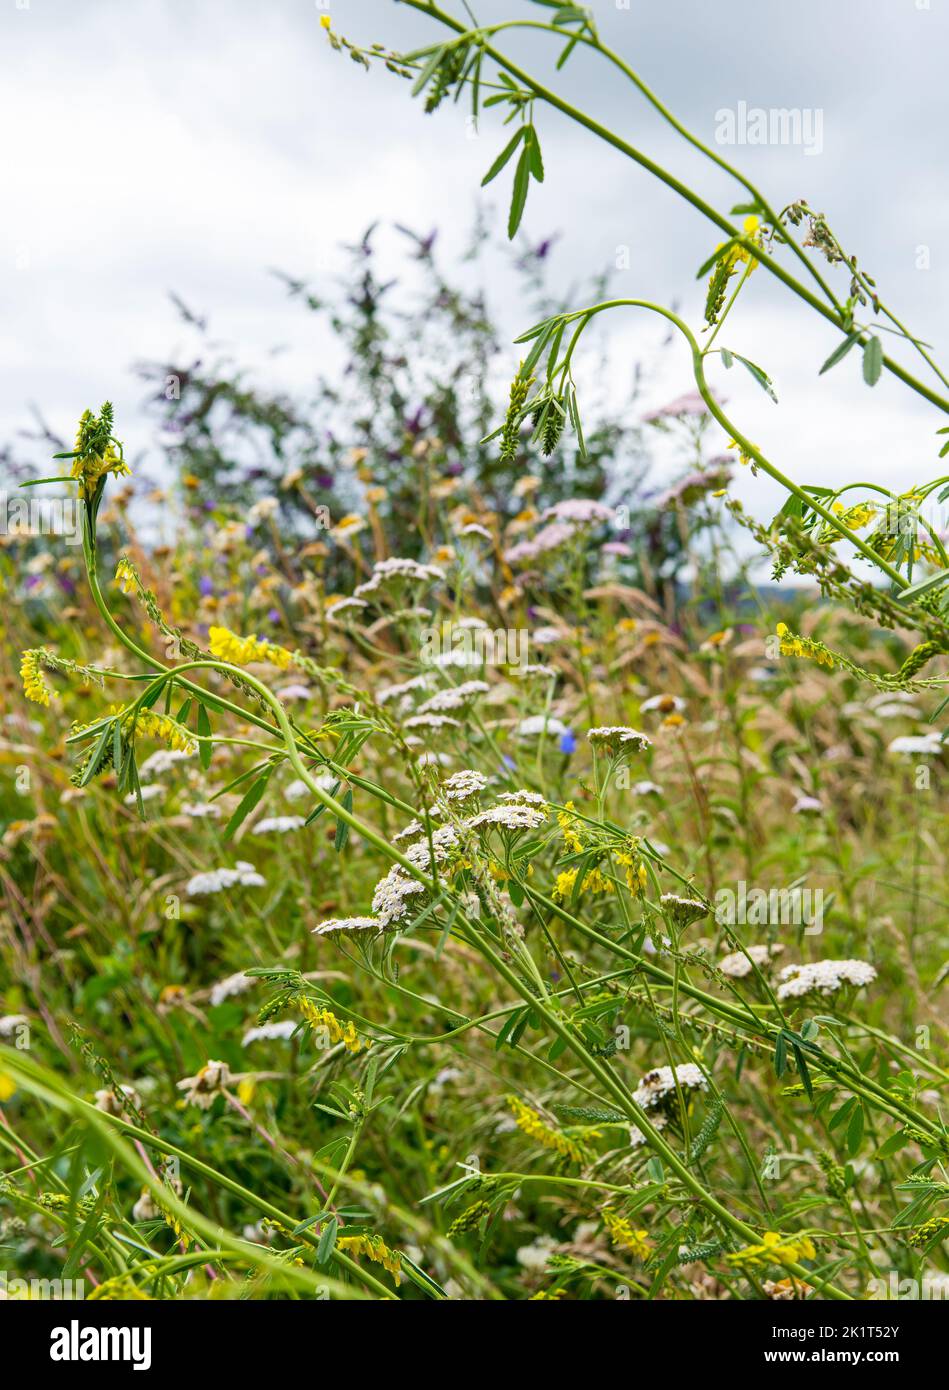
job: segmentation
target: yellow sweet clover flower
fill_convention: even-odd
[[[645,865],[641,857],[633,851],[621,851],[616,854],[617,862],[626,868],[626,882],[630,892],[638,894],[644,891],[648,884],[648,873]]]
[[[255,661],[267,662],[281,669],[286,669],[292,664],[292,653],[282,647],[262,641],[258,641],[256,634],[243,638],[223,627],[211,626],[209,630],[209,643],[212,656],[218,659],[234,665],[245,665]]]
[[[874,521],[877,515],[877,508],[868,503],[862,502],[845,509],[842,503],[838,502],[833,505],[832,510],[849,530],[861,530]]]
[[[140,711],[135,718],[134,725],[136,736],[150,737],[164,743],[174,750],[193,755],[197,750],[197,744],[184,728],[168,717],[149,711]],[[120,714],[122,709],[113,707],[109,713]],[[131,727],[131,718],[126,723]]]
[[[8,1101],[15,1093],[17,1088],[14,1080],[8,1073],[0,1072],[0,1104]]]
[[[578,871],[577,867],[558,873],[555,886],[552,895],[555,901],[563,902],[571,897]]]
[[[736,243],[730,250],[724,259],[729,267],[729,273],[733,273],[741,263],[749,263],[749,273],[754,270],[757,264],[757,259],[742,245]],[[760,221],[758,217],[752,214],[744,218],[743,231],[745,237],[751,239],[756,245],[760,244]]]
[[[364,1040],[359,1038],[351,1021],[341,1022],[332,1011],[322,1007],[306,996],[299,996],[296,1002],[301,1013],[313,1029],[325,1029],[332,1046],[342,1042],[346,1051],[356,1053],[371,1046],[371,1040]]]
[[[126,556],[122,556],[116,567],[116,581],[124,594],[131,595],[137,593],[137,577],[131,564]]]
[[[573,801],[567,801],[563,811],[559,812],[557,816],[558,825],[561,831],[565,846],[570,853],[578,853],[582,851],[583,845],[579,832],[577,818],[571,813],[575,810]]]
[[[906,1239],[910,1245],[922,1248],[928,1247],[931,1243],[944,1236],[949,1228],[949,1213],[931,1217],[921,1225],[910,1232]]]
[[[647,1239],[647,1230],[634,1230],[627,1220],[606,1209],[601,1214],[612,1243],[616,1247],[626,1250],[638,1258],[644,1260],[650,1255],[652,1248]]]
[[[784,1237],[777,1232],[769,1231],[764,1234],[761,1244],[749,1246],[740,1251],[725,1256],[729,1263],[738,1267],[757,1269],[773,1264],[786,1265],[796,1263],[803,1259],[815,1259],[817,1250],[808,1236]]]
[[[75,445],[75,455],[71,470],[71,477],[79,481],[81,494],[86,501],[92,502],[101,480],[109,473],[119,476],[129,476],[131,471],[125,462],[120,449],[111,438],[112,416],[111,404],[106,402],[97,418],[87,409],[80,419]]]
[[[742,466],[751,466],[753,473],[756,467],[753,457],[747,452],[743,446],[733,439],[730,439],[726,447],[730,450],[735,449],[738,453],[739,457],[739,461]]]
[[[27,650],[22,653],[20,672],[24,695],[31,701],[45,707],[50,707],[50,691],[46,684],[40,663],[38,653],[34,650]]]
[[[569,1137],[548,1127],[537,1112],[525,1104],[516,1096],[510,1095],[506,1098],[515,1118],[518,1128],[541,1145],[580,1165],[585,1162],[585,1155],[579,1145]]]
[[[780,641],[780,654],[812,660],[832,670],[835,664],[833,654],[820,642],[794,634],[785,623],[779,622],[775,631]]]
[[[583,893],[589,892],[595,895],[606,894],[614,892],[614,886],[611,880],[597,867],[591,867],[584,876],[581,887]]]
[[[755,269],[757,259],[746,246],[735,240],[713,264],[709,278],[706,307],[706,319],[709,324],[715,323],[724,304],[728,282],[742,264],[747,264],[749,274]],[[762,245],[759,219],[753,214],[744,219],[743,236],[757,246]],[[715,251],[719,251],[728,243],[720,243]]]
[[[398,1287],[401,1277],[401,1253],[390,1249],[379,1234],[361,1233],[354,1235],[343,1235],[337,1238],[336,1249],[357,1257],[363,1256],[374,1262],[383,1266],[392,1276]]]

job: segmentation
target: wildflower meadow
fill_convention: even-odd
[[[485,191],[469,254],[459,260],[421,230],[354,227],[344,273],[332,284],[281,272],[267,293],[330,344],[306,387],[260,385],[180,303],[196,352],[137,362],[138,397],[125,399],[110,381],[5,450],[0,848],[0,1242],[4,1297],[98,1302],[527,1301],[785,1305],[891,1303],[852,1322],[893,1323],[896,1304],[949,1297],[945,713],[949,682],[949,385],[937,350],[938,304],[893,305],[844,235],[794,187],[744,172],[741,134],[694,133],[678,115],[675,69],[648,77],[601,35],[596,6],[513,0],[488,24],[456,0],[403,0],[365,15],[358,4],[316,7],[308,23],[314,58],[341,68],[354,110],[368,89],[424,141],[440,120],[463,117],[476,127]],[[593,264],[558,283],[549,246],[523,240],[535,197],[569,201],[557,171],[566,143],[610,160],[616,179],[663,184],[668,216],[704,230],[704,256],[679,265],[677,299],[658,293],[646,257],[618,284]],[[856,380],[868,415],[897,397],[911,401],[913,474],[883,481],[858,458],[787,457],[779,382],[745,345],[744,319],[765,285],[822,326],[828,351],[799,365],[826,410]],[[590,365],[615,353],[619,322],[659,335],[678,388],[657,403],[635,367],[620,394]],[[626,111],[655,120],[606,122],[577,99],[576,65],[623,80]],[[470,267],[503,264],[514,334]],[[126,445],[127,419],[147,394],[148,461]],[[391,285],[376,248],[391,233],[411,296]],[[772,412],[767,430],[742,418],[749,387]],[[827,138],[813,119],[799,138]]]

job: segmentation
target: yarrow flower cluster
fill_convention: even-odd
[[[687,927],[693,922],[707,915],[710,910],[708,906],[700,901],[671,893],[667,893],[660,896],[660,906],[680,929]]]
[[[613,508],[592,499],[576,498],[569,498],[560,501],[547,508],[542,514],[541,519],[568,523],[575,526],[589,526],[612,521],[614,517]]]
[[[265,886],[265,879],[255,870],[253,865],[245,861],[237,861],[235,868],[221,868],[203,872],[193,876],[186,886],[186,891],[189,896],[200,896],[214,894],[236,885],[247,886]]]
[[[784,967],[780,973],[780,983],[777,994],[779,1000],[806,996],[811,993],[826,995],[834,994],[847,984],[862,988],[873,982],[877,974],[875,967],[866,962],[854,959],[833,961],[828,960],[806,964],[794,964]]]
[[[649,738],[638,731],[627,726],[602,726],[588,730],[587,739],[597,751],[606,751],[613,755],[626,751],[646,752],[652,745]]]
[[[212,1006],[216,1006],[222,1003],[228,998],[244,993],[252,987],[254,980],[241,970],[215,983],[210,992],[209,1001]]]
[[[469,818],[466,823],[469,827],[476,829],[486,825],[512,830],[538,829],[547,819],[546,812],[525,804],[516,802],[509,802],[504,805],[492,807]]]
[[[480,696],[487,693],[490,688],[485,681],[473,680],[438,692],[419,706],[419,715],[455,710],[466,710]]]
[[[474,770],[461,770],[448,777],[442,784],[439,790],[446,799],[454,801],[465,801],[478,795],[488,787],[488,779],[481,773]]]
[[[754,966],[764,969],[770,964],[772,957],[782,952],[784,948],[779,943],[770,945],[752,945],[741,951],[729,954],[721,958],[718,963],[718,969],[725,975],[731,978],[744,978],[750,974]]]
[[[266,817],[257,822],[253,828],[254,835],[270,833],[286,834],[303,828],[306,823],[305,818],[293,815],[283,816]]]
[[[314,935],[327,936],[342,933],[349,933],[376,930],[380,929],[380,922],[378,918],[371,916],[355,916],[350,918],[338,919],[329,919],[312,930]]]
[[[708,1084],[707,1079],[701,1069],[694,1063],[685,1063],[675,1067],[661,1066],[650,1071],[642,1078],[633,1098],[643,1109],[650,1109],[658,1105],[668,1097],[676,1094],[677,1089],[683,1091],[693,1089],[707,1090]]]
[[[434,731],[440,731],[446,729],[460,729],[462,726],[459,721],[449,716],[435,713],[417,714],[404,722],[404,729],[430,729]]]
[[[392,557],[375,563],[370,579],[354,588],[354,598],[363,598],[368,595],[374,595],[383,589],[406,583],[425,584],[432,584],[446,579],[444,571],[437,566],[424,564],[408,558]]]
[[[524,718],[518,725],[517,731],[519,738],[532,738],[541,736],[556,737],[567,733],[566,725],[560,720],[548,715],[536,715]]]
[[[189,751],[177,749],[160,749],[151,754],[141,765],[139,771],[141,777],[147,779],[167,772],[178,763],[186,760],[195,756],[196,747]]]

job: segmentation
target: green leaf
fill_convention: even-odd
[[[337,818],[334,846],[335,852],[340,853],[343,849],[348,839],[349,829],[348,823],[341,818]],[[347,812],[352,812],[353,798],[352,788],[348,788],[341,800],[341,804]]]
[[[734,362],[734,358],[731,351],[723,347],[720,351],[721,360],[723,365],[726,369],[731,369]]]
[[[424,67],[412,87],[412,96],[418,95],[428,82],[441,62],[446,50],[445,46],[440,46],[433,51]]]
[[[259,802],[263,796],[268,784],[271,770],[270,769],[255,781],[244,796],[225,827],[222,839],[228,840]]]
[[[508,238],[513,241],[521,221],[526,203],[530,177],[530,157],[528,149],[523,149],[519,158],[514,179],[508,225]]]
[[[528,126],[521,126],[491,166],[482,181],[482,187],[486,186],[501,172],[516,150],[518,145],[527,133]]]
[[[329,1258],[335,1246],[338,1227],[338,1221],[334,1215],[327,1222],[321,1234],[316,1254],[316,1261],[318,1265],[325,1265]]]
[[[773,402],[777,403],[778,399],[772,385],[771,379],[766,372],[754,363],[737,353],[733,353],[735,359],[742,363]]]
[[[858,1104],[854,1109],[847,1127],[846,1142],[848,1154],[852,1157],[858,1152],[864,1134],[864,1110],[862,1104]]]
[[[889,1157],[903,1148],[911,1141],[904,1131],[899,1131],[888,1139],[880,1146],[875,1155],[875,1158],[882,1159]]]
[[[696,274],[696,279],[701,279],[710,271],[714,265],[730,252],[736,243],[737,238],[731,238],[728,242],[724,243],[714,251],[712,255],[702,264]]]
[[[199,704],[197,712],[197,732],[203,738],[210,738],[212,731],[210,720],[206,708],[203,704]],[[210,766],[213,750],[212,743],[203,741],[199,746],[199,758],[202,768],[206,771]]]
[[[923,594],[943,585],[949,581],[949,571],[944,570],[914,584],[895,595],[897,602],[902,603],[911,602]]]
[[[782,1030],[777,1036],[774,1054],[774,1067],[777,1077],[781,1078],[787,1070],[787,1038],[786,1033]]]
[[[859,1102],[856,1097],[850,1097],[835,1113],[831,1118],[829,1122],[828,1129],[833,1130],[839,1127],[845,1122]]]
[[[803,1051],[797,1043],[792,1043],[794,1053],[798,1071],[808,1097],[813,1101],[813,1088]]]
[[[111,722],[105,725],[89,758],[78,785],[83,788],[93,779],[100,767],[105,753],[106,745],[112,733],[112,726]]]
[[[874,386],[881,376],[883,364],[883,349],[881,340],[874,336],[865,345],[863,353],[863,374],[865,382],[870,386]]]
[[[544,169],[539,139],[535,129],[533,125],[528,127],[526,147],[529,155],[530,171],[535,180],[542,183],[544,179]]]
[[[860,339],[862,333],[856,332],[850,334],[843,342],[838,345],[826,360],[820,370],[820,376],[825,373],[840,362]]]
[[[655,1182],[661,1184],[665,1183],[665,1178],[663,1166],[661,1160],[658,1156],[653,1156],[648,1162],[646,1166],[646,1171],[649,1177]]]

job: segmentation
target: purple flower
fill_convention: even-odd
[[[206,576],[200,578],[198,586],[200,594],[204,597],[208,597],[214,594],[214,589],[213,581]]]
[[[559,748],[561,752],[569,756],[576,750],[577,744],[577,739],[571,730],[567,730],[561,737],[559,741]]]

